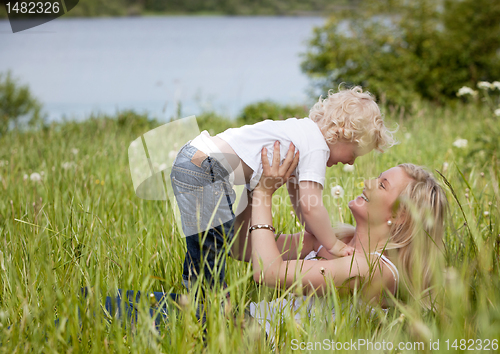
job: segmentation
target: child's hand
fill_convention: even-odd
[[[342,257],[352,255],[354,252],[354,248],[345,244],[345,243],[339,240],[337,240],[334,245],[330,250],[328,250],[329,253],[338,257]]]

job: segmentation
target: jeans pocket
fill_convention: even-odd
[[[173,176],[171,179],[174,192],[181,215],[181,219],[183,226],[188,226],[184,229],[192,229],[193,226],[197,226],[201,221],[201,217],[203,213],[203,186],[194,186],[180,181]],[[192,231],[188,231],[187,236],[193,233]]]

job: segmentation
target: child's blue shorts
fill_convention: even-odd
[[[188,143],[181,148],[174,162],[170,176],[174,193],[181,215],[182,228],[186,237],[187,249],[183,272],[183,282],[187,287],[200,276],[212,287],[216,281],[220,284],[224,283],[226,252],[226,248],[234,236],[234,227],[235,215],[233,211],[233,206],[236,196],[229,179],[230,174],[217,159],[210,157]]]

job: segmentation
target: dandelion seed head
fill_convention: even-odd
[[[25,182],[28,178],[28,175],[26,174],[24,174],[23,179]]]
[[[486,217],[489,216],[489,211],[484,211],[483,215]]]
[[[71,151],[74,155],[77,155],[79,151],[80,150],[76,148],[72,148]]]
[[[75,163],[71,161],[72,162],[65,162],[61,164],[61,167],[65,170],[66,170],[70,169],[75,166]]]
[[[346,172],[353,172],[355,169],[354,165],[352,165],[346,164],[345,166],[344,164],[343,171]]]
[[[458,148],[463,148],[467,147],[468,143],[468,140],[466,139],[462,139],[458,138],[455,142],[454,141],[452,145]]]
[[[500,108],[499,108],[495,110],[494,113],[496,116],[500,117]]]
[[[175,150],[171,150],[168,155],[169,159],[175,159],[175,158],[177,155],[177,151]]]
[[[167,167],[168,167],[166,163],[163,163],[159,165],[159,171],[162,171],[167,169]]]
[[[337,185],[331,188],[331,195],[332,195],[334,199],[343,198],[344,194],[344,189],[339,185]]]
[[[30,180],[34,182],[40,182],[42,179],[41,175],[39,173],[35,172],[30,175]]]

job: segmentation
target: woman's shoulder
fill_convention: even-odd
[[[329,270],[332,274],[343,275],[343,279],[352,279],[356,278],[363,283],[366,282],[371,291],[378,290],[385,288],[392,290],[397,286],[398,279],[393,274],[393,272],[389,265],[376,254],[372,253],[366,253],[358,252],[351,256],[343,257],[328,260],[323,260],[322,264],[324,268]]]

